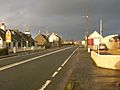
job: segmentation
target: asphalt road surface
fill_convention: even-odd
[[[11,57],[4,58],[0,59],[0,90],[59,90],[57,89],[62,90],[65,86],[66,81],[67,83],[67,78],[69,78],[69,73],[71,73],[72,72],[67,70],[69,70],[67,64],[68,66],[71,59],[71,58],[74,54],[78,48],[74,46],[70,46],[72,47],[67,47],[54,49],[37,52],[31,53],[26,53],[24,54]]]

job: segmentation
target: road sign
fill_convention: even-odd
[[[6,42],[9,43],[11,42],[11,33],[8,29],[6,32]]]

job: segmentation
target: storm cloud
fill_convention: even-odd
[[[120,22],[119,18],[120,14],[120,0],[1,0],[0,11],[1,11],[0,16],[0,18],[1,22],[5,22],[6,23],[8,28],[18,28],[22,31],[24,31],[26,25],[30,30],[33,36],[34,37],[39,31],[39,30],[43,33],[45,33],[45,28],[46,26],[49,33],[54,32],[58,33],[60,35],[66,39],[74,39],[78,40],[83,38],[85,34],[85,16],[85,12],[86,8],[88,9],[89,23],[89,33],[91,33],[95,30],[97,30],[99,33],[99,20],[101,16],[103,19],[103,27],[104,35],[115,34],[120,33]]]

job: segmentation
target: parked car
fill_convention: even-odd
[[[99,50],[108,50],[107,46],[105,45],[107,44],[101,43],[99,45]]]

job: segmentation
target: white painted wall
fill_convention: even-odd
[[[1,36],[0,38],[0,48],[4,47],[3,46],[3,40]]]
[[[55,34],[56,33],[52,33],[49,38],[49,42],[55,42],[59,41],[58,35],[57,37]]]

